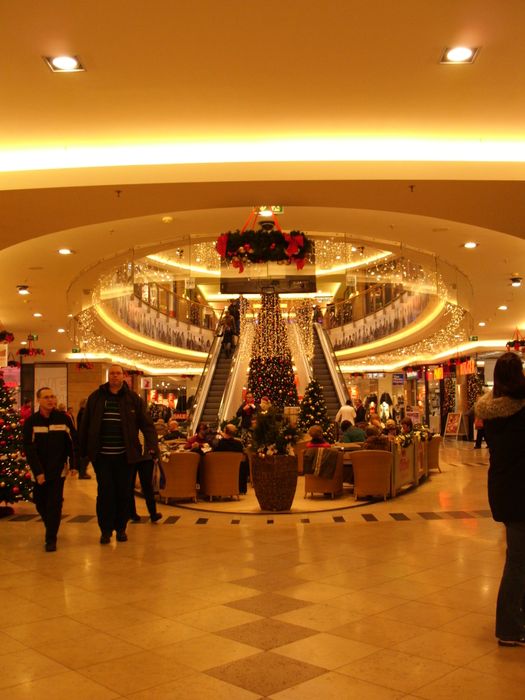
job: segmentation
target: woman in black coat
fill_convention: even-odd
[[[506,530],[507,548],[505,565],[498,595],[496,615],[496,635],[501,646],[525,646],[525,423],[525,378],[520,357],[513,353],[509,352],[502,355],[496,363],[494,371],[494,389],[477,401],[475,409],[476,416],[483,420],[486,440],[490,453],[490,464],[488,476],[488,491],[490,507],[495,520],[504,523]]]

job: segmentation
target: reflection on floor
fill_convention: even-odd
[[[397,499],[349,510],[268,516],[240,515],[160,507],[165,517],[155,526],[146,521],[128,528],[129,542],[100,546],[94,512],[95,482],[68,479],[65,496],[65,513],[56,553],[43,552],[43,529],[30,504],[17,505],[17,518],[0,520],[0,584],[3,615],[0,619],[0,698],[151,699],[251,699],[398,698],[457,699],[522,698],[525,678],[525,649],[498,649],[493,638],[494,605],[504,554],[503,529],[487,516],[486,484],[487,450],[472,451],[472,444],[449,442],[443,450],[443,470],[420,488]]]

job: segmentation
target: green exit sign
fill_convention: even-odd
[[[479,340],[479,339],[477,335],[473,335],[469,337],[469,339],[471,342],[475,342]]]
[[[73,349],[72,347],[72,353],[81,353],[80,348],[78,348],[74,347]]]

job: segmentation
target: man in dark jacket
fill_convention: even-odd
[[[23,424],[23,440],[26,457],[35,479],[34,498],[36,507],[45,525],[45,550],[49,552],[56,551],[57,535],[61,519],[64,484],[69,465],[72,469],[76,469],[78,454],[78,444],[76,431],[69,416],[55,409],[56,397],[50,387],[41,387],[36,394],[39,404],[39,410],[31,415]]]
[[[243,446],[241,441],[235,437],[237,432],[236,426],[232,424],[228,424],[223,428],[222,437],[218,442],[214,448],[214,451],[231,452],[243,452]],[[249,469],[246,457],[241,463],[239,471],[239,491],[242,495],[247,493],[247,484]]]
[[[142,399],[128,387],[124,380],[124,372],[120,365],[111,365],[108,375],[109,381],[91,394],[88,398],[80,430],[80,454],[89,458],[94,467],[97,479],[97,516],[101,533],[100,544],[108,544],[115,529],[117,541],[123,542],[127,540],[126,528],[128,520],[132,485],[132,466],[144,459],[138,433],[142,431],[144,438],[144,454],[153,457],[158,456],[158,443],[157,434],[152,420]]]

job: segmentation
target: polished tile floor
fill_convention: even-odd
[[[500,649],[493,638],[494,606],[504,554],[503,528],[488,517],[486,494],[487,450],[473,451],[472,444],[449,441],[442,451],[442,470],[419,488],[395,500],[335,511],[268,516],[196,511],[161,506],[164,517],[156,526],[145,521],[128,527],[129,542],[100,546],[94,513],[95,482],[67,479],[64,517],[56,553],[43,552],[43,529],[30,504],[18,504],[16,517],[0,520],[0,698],[102,700],[106,698],[212,700],[357,698],[361,699],[420,698],[432,700],[523,698],[525,678],[525,649]]]

